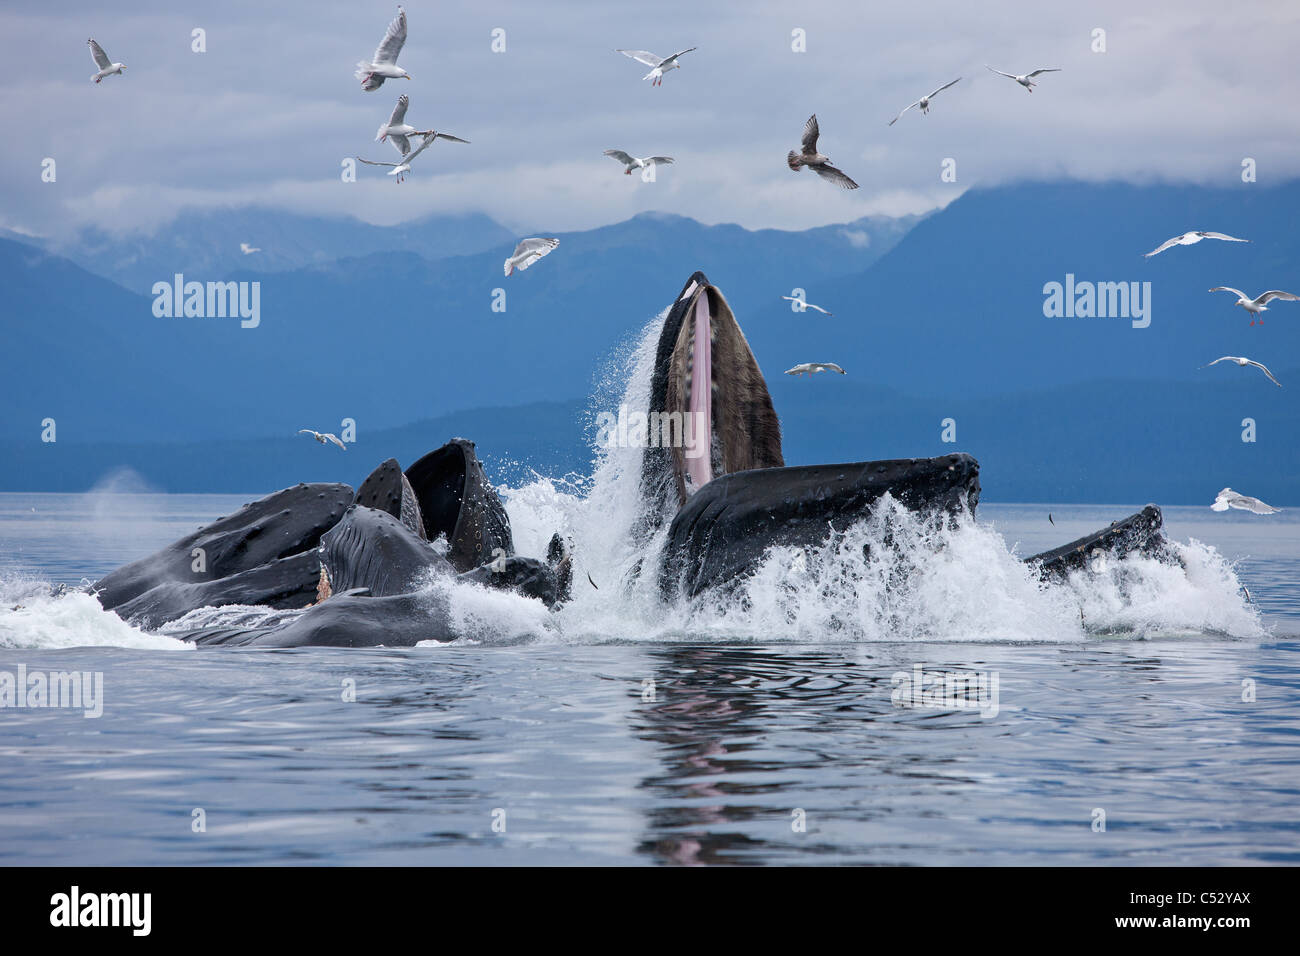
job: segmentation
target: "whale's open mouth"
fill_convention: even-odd
[[[651,388],[650,423],[652,437],[643,468],[643,481],[652,498],[675,509],[708,482],[721,475],[749,469],[783,466],[780,426],[761,371],[722,293],[699,271],[692,276],[670,312],[661,331]]]

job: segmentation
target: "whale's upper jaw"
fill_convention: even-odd
[[[717,476],[741,470],[783,466],[780,427],[763,375],[721,291],[698,271],[686,281],[661,330],[651,388],[650,413],[668,413],[670,423],[681,422],[681,439],[667,447],[647,447],[643,471],[643,487],[654,506],[680,507],[692,493]]]

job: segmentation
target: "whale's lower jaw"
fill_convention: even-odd
[[[974,510],[980,491],[978,461],[965,453],[927,459],[907,459],[755,470],[720,476],[691,497],[673,519],[661,557],[660,584],[663,599],[671,601],[680,595],[691,597],[744,580],[772,546],[815,547],[870,514],[885,492],[909,509],[924,513]]]
[[[646,449],[641,483],[654,521],[661,520],[686,502],[688,498],[719,475],[756,468],[783,467],[780,426],[763,375],[721,291],[710,284],[702,272],[694,273],[666,318],[660,334],[650,396],[651,427],[659,439]]]

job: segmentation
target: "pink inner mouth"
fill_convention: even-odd
[[[712,479],[711,428],[712,424],[711,341],[711,326],[707,291],[697,296],[694,320],[694,348],[690,395],[688,407],[689,422],[683,422],[683,433],[693,437],[696,457],[686,457],[685,466],[692,490],[697,490]],[[697,432],[696,425],[703,425]]]

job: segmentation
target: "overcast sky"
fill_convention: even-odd
[[[588,228],[654,209],[750,227],[798,228],[934,209],[974,186],[1020,179],[1082,178],[1236,184],[1243,156],[1256,158],[1261,184],[1300,176],[1296,103],[1300,101],[1300,3],[1271,0],[1051,3],[998,0],[950,2],[605,2],[407,1],[409,37],[399,61],[414,77],[365,94],[352,74],[357,60],[370,57],[397,7],[390,0],[69,1],[0,7],[0,54],[8,66],[0,117],[6,136],[0,151],[0,227],[55,236],[89,223],[126,230],[149,229],[187,205],[264,204],[390,223],[434,212],[482,211],[520,232]],[[411,97],[408,121],[469,138],[471,146],[439,142],[420,158],[405,185],[363,165],[354,184],[339,181],[342,158],[393,159],[392,147],[372,140],[401,92]],[[852,193],[786,167],[784,157],[813,111],[822,123],[821,149],[862,185]],[[610,147],[677,158],[649,185],[626,175],[601,152]],[[696,45],[658,89],[640,80],[646,69],[612,49],[647,49],[662,55]],[[128,71],[94,86],[86,39],[92,35]],[[928,117],[912,110],[891,128],[886,124],[902,106],[959,75],[963,81],[937,97]],[[1011,73],[1058,66],[1032,94],[984,69],[986,63]],[[57,162],[57,183],[40,182],[43,158]],[[941,162],[956,160],[957,183],[940,182]],[[205,29],[207,53],[190,52],[194,28]],[[493,28],[505,30],[506,52],[491,52]],[[796,28],[806,31],[806,53],[790,49]],[[1096,28],[1105,29],[1106,53],[1092,52]]]

